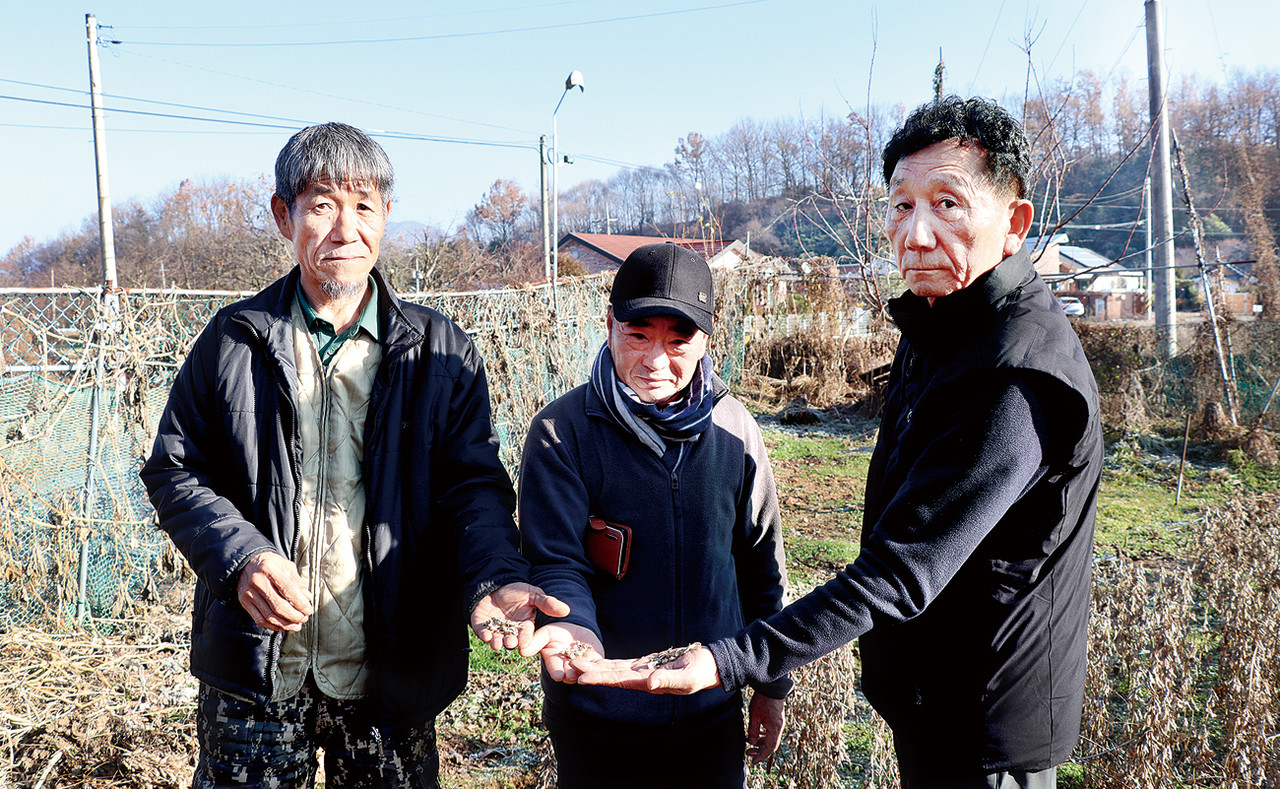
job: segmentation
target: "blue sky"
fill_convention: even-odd
[[[622,165],[662,165],[688,131],[717,136],[738,120],[845,114],[872,102],[913,106],[930,97],[932,72],[942,48],[951,93],[1020,96],[1027,81],[1026,31],[1035,38],[1030,56],[1040,79],[1067,78],[1077,69],[1091,69],[1110,81],[1124,75],[1145,91],[1146,55],[1143,0],[989,0],[894,2],[846,0],[671,0],[620,2],[602,0],[338,3],[222,2],[91,0],[91,5],[53,1],[8,4],[0,34],[0,97],[0,115],[0,157],[7,175],[0,191],[0,255],[29,234],[39,240],[79,226],[97,205],[88,88],[85,13],[96,15],[105,38],[121,41],[100,49],[103,93],[164,104],[107,98],[107,151],[112,202],[150,201],[184,179],[253,178],[269,173],[280,145],[302,124],[333,120],[419,139],[379,138],[397,170],[397,190],[391,218],[454,228],[497,178],[512,178],[533,194],[538,186],[537,138],[551,132],[551,117],[570,70],[582,70],[587,90],[566,96],[558,116],[560,148],[577,159],[560,170],[561,188],[587,178],[609,178]],[[1280,30],[1280,4],[1274,0],[1164,0],[1167,65],[1173,80],[1195,73],[1202,80],[1223,81],[1229,70],[1276,67],[1275,31]],[[122,109],[286,127],[271,128],[121,113]]]

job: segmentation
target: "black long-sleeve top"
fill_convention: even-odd
[[[907,293],[890,304],[903,335],[887,387],[885,412],[868,476],[861,552],[857,559],[823,586],[774,615],[710,646],[727,688],[791,670],[861,636],[864,692],[901,741],[923,744],[952,769],[976,773],[1047,768],[1066,760],[1078,739],[1083,693],[1093,527],[1103,449],[1096,386],[1075,334],[1023,250],[966,288],[934,303]]]

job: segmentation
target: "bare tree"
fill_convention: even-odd
[[[492,249],[501,249],[521,239],[520,234],[526,225],[530,225],[533,212],[533,200],[523,192],[516,182],[506,179],[496,179],[479,203],[472,208],[466,219],[467,226],[475,238]]]
[[[279,236],[269,210],[270,187],[263,181],[216,180],[202,183],[184,180],[173,190],[163,194],[148,206],[135,201],[113,206],[118,279],[124,287],[176,287],[250,290],[260,288],[288,270],[293,261],[287,244]],[[98,285],[102,276],[96,217],[89,216],[77,233],[65,233],[43,244],[23,243],[0,264],[11,281],[32,285]]]

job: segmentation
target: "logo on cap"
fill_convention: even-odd
[[[674,315],[686,318],[708,335],[712,329],[711,299],[714,292],[714,283],[709,266],[703,258],[691,250],[667,242],[644,245],[633,250],[620,266],[611,289],[610,302],[616,319],[627,322],[635,318],[657,315]]]

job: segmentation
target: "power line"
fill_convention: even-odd
[[[1115,199],[1141,193],[1145,188],[1145,184],[1140,184],[1134,187],[1116,192],[1106,195],[1099,195],[1094,201],[1105,200]]]
[[[378,137],[394,139],[462,144],[513,149],[538,150],[539,146],[533,142],[524,143],[511,142],[488,141],[460,138],[454,138],[432,135],[371,129],[365,131],[372,137]]]
[[[1225,54],[1222,50],[1221,43],[1216,22],[1216,18],[1214,14],[1211,0],[1205,0],[1205,4],[1210,19],[1210,23],[1216,47],[1218,53],[1218,57],[1224,76],[1229,76]]]
[[[178,135],[201,134],[232,135],[261,135],[273,133],[267,130],[257,131],[207,130],[195,130],[149,129],[112,127],[111,131],[113,134],[120,133],[169,134]],[[83,126],[64,126],[35,124],[0,123],[0,128],[17,128],[39,130],[68,131],[84,132],[90,130]]]
[[[379,44],[480,37],[496,35],[564,29],[693,13],[759,4],[774,0],[741,0],[735,2],[684,9],[574,22],[557,23],[544,25],[462,33],[451,33],[376,39],[356,39],[298,42],[223,42],[219,43],[104,40],[103,43],[134,46],[195,47],[308,47],[359,44]]]
[[[1006,0],[1001,0],[1001,4],[998,10],[981,57],[975,71],[967,92],[968,95],[973,95],[974,86],[976,82],[987,55],[1005,6]]]
[[[208,73],[281,89],[368,106],[394,110],[416,115],[484,127],[533,135],[534,131],[488,122],[462,118],[363,99],[353,98],[308,88],[287,85],[263,79],[259,77],[251,77],[136,52],[126,50],[124,54]]]
[[[662,167],[650,165],[641,165],[608,158],[584,154],[572,153],[571,155],[578,159],[595,162],[627,169],[640,170],[646,170],[651,169],[660,170]]]
[[[109,112],[171,119],[186,120],[279,129],[296,129],[296,126],[290,126],[226,119],[210,118],[126,109],[116,108],[107,110]],[[0,95],[0,100],[7,100],[78,109],[82,110],[91,109],[89,105],[6,95]]]
[[[1113,205],[1095,205],[1094,207],[1102,209],[1122,209],[1141,210],[1146,206],[1125,204],[1123,205]],[[1087,202],[1061,201],[1057,204],[1063,207],[1074,207],[1083,206],[1087,207],[1094,204]],[[1174,206],[1174,212],[1184,212],[1187,210],[1185,206],[1179,204]],[[1280,212],[1280,208],[1263,208],[1259,210],[1266,212]]]
[[[298,120],[295,124],[285,125],[253,121],[240,121],[224,118],[213,118],[118,108],[109,108],[107,112],[171,119],[281,130],[293,131],[315,122]],[[536,150],[538,146],[532,142],[526,143],[498,141],[490,141],[403,132],[380,130],[368,130],[370,136],[387,138],[495,147]],[[78,109],[91,109],[88,105],[5,95],[0,95],[0,100],[9,100]]]
[[[320,22],[294,22],[271,25],[122,25],[117,27],[140,30],[258,30],[288,28],[318,27],[338,25],[346,27],[354,25],[396,23],[419,20],[501,13],[509,11],[526,11],[557,6],[582,4],[591,0],[560,0],[560,2],[550,2],[533,5],[510,6],[498,8],[480,9],[398,17],[337,22],[328,21]],[[114,26],[100,25],[99,28],[110,28]]]
[[[229,114],[268,120],[284,121],[306,125],[307,122],[296,119],[208,107],[112,94],[102,94],[104,97],[161,106],[166,106],[192,110]],[[83,94],[84,90],[53,86],[8,79],[0,78],[0,82],[22,85],[50,90]]]
[[[1053,65],[1056,61],[1062,50],[1066,46],[1067,42],[1089,1],[1090,0],[1082,0],[1080,7],[1076,15],[1066,33],[1057,51],[1046,67],[1046,73],[1052,70]]]
[[[1141,220],[1134,220],[1136,221],[1104,224],[1072,224],[1064,226],[1062,230],[1109,230],[1128,229],[1142,224]]]
[[[1145,31],[1145,22],[1135,25],[1129,38],[1117,57],[1109,71],[1104,82],[1109,84],[1121,62],[1140,33]]]
[[[230,110],[112,94],[102,94],[109,98],[184,109],[235,115],[263,120],[279,121],[295,125],[290,127],[269,126],[268,128],[300,128],[314,123],[308,120]],[[406,139],[429,139],[440,141],[473,144],[492,144],[524,148],[532,145],[513,141],[508,142],[427,136],[413,133],[403,133],[414,135]],[[0,82],[4,82],[53,90],[83,94],[80,90],[0,78]],[[216,122],[218,119],[156,114],[160,117],[167,117]],[[129,110],[118,108],[108,111],[117,112],[132,112]],[[84,105],[62,105],[84,108]]]

